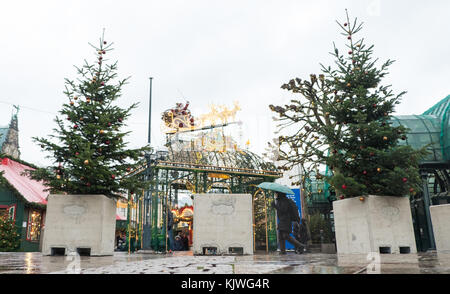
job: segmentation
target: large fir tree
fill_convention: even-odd
[[[145,187],[145,183],[136,177],[127,175],[140,164],[143,159],[142,155],[149,148],[128,149],[124,138],[129,132],[121,131],[130,115],[131,110],[137,107],[136,103],[125,109],[113,104],[121,95],[122,87],[126,84],[128,79],[117,80],[117,62],[109,64],[105,58],[110,54],[112,44],[108,44],[102,36],[98,47],[90,44],[95,50],[96,60],[92,65],[86,61],[81,68],[76,67],[79,77],[77,82],[67,79],[64,93],[68,99],[60,111],[61,117],[56,117],[57,128],[53,129],[56,134],[50,135],[50,139],[34,137],[34,140],[39,143],[42,149],[50,153],[54,161],[54,166],[30,171],[32,178],[45,181],[53,193],[86,194],[103,194],[109,197],[117,196],[127,190],[133,192]]]
[[[288,162],[287,168],[300,163],[306,173],[303,180],[312,175],[319,179],[326,178],[340,198],[364,195],[403,196],[420,190],[420,179],[418,171],[419,160],[425,153],[424,149],[414,150],[409,146],[399,146],[399,140],[405,140],[407,131],[403,126],[393,127],[389,122],[396,106],[405,92],[395,95],[389,86],[381,85],[381,81],[388,73],[388,68],[394,61],[388,60],[379,67],[373,57],[373,46],[367,46],[363,40],[356,37],[363,25],[355,19],[352,24],[348,16],[344,23],[338,23],[347,41],[345,55],[334,46],[335,67],[322,65],[322,73],[318,76],[312,74],[308,82],[297,78],[282,86],[282,88],[302,95],[301,99],[292,101],[291,105],[269,107],[280,115],[280,129],[293,125],[298,127],[294,134],[280,137],[280,159]],[[331,169],[331,175],[322,175],[319,170],[326,165]]]

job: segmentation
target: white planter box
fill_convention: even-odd
[[[42,253],[46,255],[58,254],[63,247],[65,255],[78,250],[90,250],[90,256],[96,256],[113,255],[114,251],[114,244],[116,217],[116,201],[103,195],[49,195],[48,200],[46,216],[45,230]]]
[[[450,204],[442,205],[430,206],[430,211],[432,222],[433,231],[435,239],[436,245],[436,250],[439,252],[450,252]]]
[[[337,250],[337,254],[367,254],[371,252],[386,253],[417,253],[409,199],[405,197],[373,196],[366,196],[364,201],[360,201],[359,197],[346,199],[333,202]]]
[[[194,254],[231,254],[236,253],[249,254],[253,254],[253,232],[252,199],[250,194],[198,194],[194,196],[194,206],[195,212],[193,228],[193,248]]]

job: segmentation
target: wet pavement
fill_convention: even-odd
[[[440,254],[433,252],[414,254],[397,254],[370,256],[355,255],[339,256],[332,254],[311,253],[299,255],[290,252],[286,255],[281,256],[276,253],[268,254],[264,252],[246,256],[193,256],[191,252],[177,252],[173,254],[136,253],[129,255],[125,252],[117,252],[112,256],[101,257],[73,256],[44,256],[40,253],[0,253],[0,274],[45,274],[49,273],[116,274],[252,274],[365,274],[370,273],[393,274],[450,274],[450,254]]]

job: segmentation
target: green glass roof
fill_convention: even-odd
[[[441,127],[440,126],[440,118],[433,115],[406,115],[402,116],[396,116],[392,117],[391,124],[395,127],[401,125],[408,129],[407,137],[406,141],[400,140],[398,145],[408,145],[416,149],[418,149],[428,145],[427,149],[429,153],[425,161],[431,161],[442,162],[444,158],[440,142]]]

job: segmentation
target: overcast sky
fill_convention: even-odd
[[[408,90],[397,110],[397,114],[419,114],[450,94],[450,27],[449,20],[450,1],[386,1],[382,0],[328,1],[290,1],[286,0],[232,1],[195,0],[185,1],[41,1],[2,1],[0,9],[0,125],[8,125],[12,111],[10,103],[22,105],[19,117],[20,141],[22,159],[40,165],[50,163],[30,137],[48,135],[55,126],[53,119],[67,99],[64,94],[64,78],[76,78],[74,65],[82,65],[84,59],[94,62],[95,54],[88,42],[97,44],[104,27],[106,40],[114,43],[115,50],[107,57],[118,61],[120,77],[131,76],[130,83],[124,87],[120,105],[126,106],[134,102],[141,102],[128,123],[133,132],[128,138],[131,147],[146,145],[147,140],[149,77],[153,76],[153,127],[152,144],[159,145],[165,140],[160,129],[160,113],[179,102],[190,101],[194,116],[207,112],[210,103],[232,105],[236,99],[240,102],[242,109],[238,116],[243,122],[243,141],[250,140],[250,149],[259,154],[263,152],[267,141],[273,138],[274,125],[268,105],[285,103],[293,96],[279,87],[294,77],[306,78],[312,73],[319,73],[319,63],[332,64],[330,53],[333,41],[342,48],[346,40],[341,34],[335,20],[345,21],[345,8],[349,9],[351,17],[357,17],[366,24],[360,36],[365,36],[367,43],[375,44],[375,57],[398,60],[390,69],[391,75],[384,81],[397,91]]]

